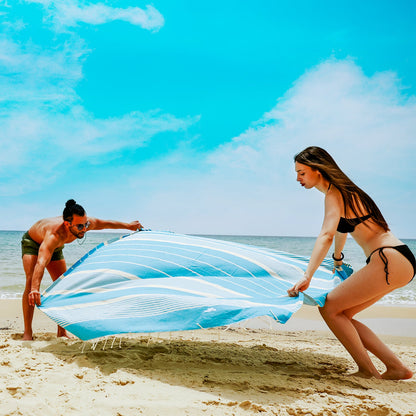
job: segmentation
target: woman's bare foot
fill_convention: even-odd
[[[403,367],[397,368],[393,368],[389,369],[381,375],[382,378],[388,380],[403,380],[412,378],[413,374],[411,370],[404,366]]]
[[[348,374],[348,376],[352,376],[369,379],[373,377],[379,379],[381,378],[381,375],[377,373],[378,374],[373,374],[369,372],[362,370],[360,370],[354,373]]]

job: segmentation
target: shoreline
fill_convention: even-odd
[[[412,338],[416,338],[416,307],[412,307],[400,305],[396,306],[373,305],[357,315],[357,318],[379,335]],[[304,305],[284,324],[276,323],[271,317],[263,317],[253,318],[230,326],[234,328],[261,329],[289,332],[294,331],[317,331],[330,333],[330,331],[321,317],[317,307]],[[18,332],[23,330],[23,323],[20,299],[0,299],[0,328],[6,327]],[[56,325],[50,318],[35,308],[33,324],[34,332],[55,332]]]

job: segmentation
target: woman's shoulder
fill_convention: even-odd
[[[340,191],[337,187],[332,184],[331,183],[325,195],[325,199],[334,203],[338,203],[342,205],[343,207],[343,200],[342,195]]]
[[[332,186],[326,193],[325,198],[325,215],[331,215],[331,217],[336,217],[340,218],[344,211],[344,202],[342,196],[340,192],[336,187]]]

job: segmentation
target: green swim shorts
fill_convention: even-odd
[[[21,243],[22,251],[22,258],[24,254],[33,255],[39,256],[38,255],[40,245],[31,238],[28,232],[26,232],[22,237]],[[63,260],[64,258],[63,251],[63,247],[65,246],[61,246],[54,250],[51,260],[52,261]]]

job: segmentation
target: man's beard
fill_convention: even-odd
[[[73,235],[79,239],[80,239],[84,238],[85,234],[85,232],[74,232],[71,228],[70,231]]]

